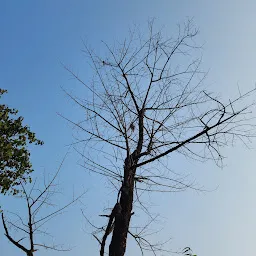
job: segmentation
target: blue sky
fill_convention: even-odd
[[[111,43],[126,36],[129,28],[136,24],[145,28],[148,18],[155,17],[157,26],[162,27],[170,34],[175,33],[175,25],[189,18],[193,18],[200,31],[198,41],[203,44],[203,69],[210,71],[206,83],[210,91],[218,92],[226,99],[237,95],[237,84],[243,92],[254,87],[256,79],[255,71],[256,63],[256,30],[255,1],[176,1],[168,0],[112,1],[69,1],[65,0],[43,1],[13,1],[1,0],[0,5],[0,87],[8,89],[9,93],[3,98],[7,104],[18,109],[37,136],[46,142],[44,147],[32,147],[32,161],[39,177],[43,171],[54,172],[68,149],[67,145],[72,142],[72,127],[59,116],[57,112],[76,118],[80,117],[76,108],[63,93],[61,86],[79,94],[83,92],[79,86],[62,67],[62,62],[86,77],[91,71],[85,68],[86,61],[81,52],[82,46],[81,38],[86,39],[97,51],[102,52],[100,40]],[[252,151],[239,144],[234,148],[226,148],[224,153],[227,157],[224,169],[217,168],[213,163],[201,164],[189,161],[174,159],[174,164],[192,175],[201,185],[214,191],[209,193],[196,193],[192,191],[166,195],[160,197],[152,196],[153,212],[160,212],[162,217],[159,226],[165,228],[154,239],[172,237],[169,247],[174,250],[190,245],[199,256],[232,255],[254,255],[254,248],[256,232],[256,207],[255,203],[256,189],[256,175],[254,171],[255,142],[251,145]],[[79,157],[72,151],[66,160],[59,179],[64,195],[58,199],[60,204],[71,197],[73,186],[78,194],[84,188],[89,190],[83,200],[85,211],[90,218],[102,213],[102,209],[110,205],[111,191],[104,189],[106,182],[101,178],[88,174],[77,165]],[[51,223],[49,228],[56,237],[56,242],[69,244],[75,248],[65,255],[98,255],[97,243],[89,235],[90,230],[80,212],[81,206],[77,205]],[[3,235],[3,230],[0,226],[0,255],[20,256],[21,252],[12,246]],[[18,201],[0,197],[1,204],[10,209],[17,208]],[[56,256],[63,253],[41,250],[36,255]],[[137,255],[132,243],[128,247],[127,255]]]

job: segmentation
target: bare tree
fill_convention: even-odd
[[[42,243],[36,242],[38,235],[49,235],[44,229],[45,224],[53,218],[62,213],[68,207],[73,204],[81,198],[85,194],[83,193],[77,197],[75,197],[68,203],[63,206],[48,213],[42,215],[42,210],[48,207],[52,207],[57,206],[51,201],[52,197],[58,193],[57,186],[55,182],[60,170],[64,160],[64,158],[58,170],[53,177],[48,183],[44,182],[44,187],[41,189],[36,186],[36,180],[33,184],[29,191],[25,187],[28,186],[21,183],[22,190],[21,188],[22,195],[19,196],[20,198],[25,200],[27,210],[27,214],[25,217],[18,213],[13,212],[2,212],[2,223],[5,231],[5,235],[12,244],[24,252],[25,255],[29,256],[33,256],[34,252],[38,251],[40,247],[46,249],[50,249],[60,251],[70,251],[70,248],[64,248],[63,246],[54,244],[50,245]],[[10,228],[14,228],[15,232],[21,235],[21,238],[17,240],[11,233]],[[9,215],[8,221],[6,218],[6,213]],[[10,217],[14,215],[14,219]]]
[[[88,83],[69,68],[65,67],[75,79],[85,87],[85,98],[77,97],[72,93],[66,92],[84,111],[86,115],[86,119],[78,122],[65,118],[83,132],[84,136],[77,139],[76,144],[82,143],[83,151],[76,146],[76,150],[86,159],[85,168],[110,178],[117,191],[116,202],[110,214],[105,215],[108,219],[107,225],[98,229],[104,233],[101,239],[94,234],[100,245],[100,256],[104,255],[108,235],[112,236],[109,248],[109,256],[123,256],[126,250],[127,238],[129,234],[136,240],[142,250],[151,249],[156,254],[151,244],[141,238],[140,233],[134,234],[131,228],[131,218],[134,214],[133,209],[135,201],[140,204],[140,193],[144,191],[170,192],[175,191],[181,191],[189,187],[194,188],[193,183],[187,182],[185,178],[173,173],[169,166],[170,162],[168,158],[178,153],[190,158],[202,161],[213,159],[218,166],[222,165],[223,156],[220,149],[239,140],[246,144],[254,136],[253,127],[248,116],[251,105],[242,105],[244,99],[250,96],[255,89],[244,94],[239,94],[237,98],[225,102],[215,95],[205,90],[203,84],[206,74],[200,70],[201,59],[200,50],[194,40],[198,33],[189,20],[184,26],[178,26],[178,35],[174,38],[164,38],[162,31],[155,33],[153,27],[153,22],[149,22],[149,33],[146,39],[138,33],[130,32],[129,38],[122,43],[116,43],[114,48],[103,42],[108,54],[104,57],[100,57],[84,42],[84,52],[88,58],[94,74]]]

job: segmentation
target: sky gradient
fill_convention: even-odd
[[[44,147],[32,147],[32,159],[36,176],[41,176],[44,170],[49,173],[54,173],[68,149],[67,145],[72,142],[72,128],[58,113],[77,119],[81,117],[78,113],[77,108],[66,96],[61,87],[80,95],[84,92],[80,85],[63,69],[62,62],[86,78],[90,71],[84,68],[86,60],[81,51],[82,47],[83,38],[101,54],[101,39],[111,44],[127,36],[128,29],[135,24],[142,28],[146,27],[149,18],[155,17],[157,26],[164,29],[169,35],[175,34],[177,24],[182,23],[188,18],[193,18],[194,23],[199,29],[198,42],[203,45],[203,57],[202,68],[210,71],[205,82],[209,90],[220,94],[225,99],[232,98],[238,95],[238,85],[242,93],[255,87],[256,78],[256,30],[255,1],[219,1],[183,1],[161,0],[119,1],[115,0],[103,1],[62,0],[46,1],[14,1],[0,0],[0,7],[0,87],[8,90],[8,95],[2,99],[5,103],[18,109],[37,136],[45,142]],[[200,193],[189,190],[185,192],[160,196],[152,195],[152,211],[161,213],[159,227],[164,229],[153,240],[171,238],[168,248],[175,250],[189,245],[198,256],[255,255],[256,221],[256,207],[255,203],[256,191],[255,157],[256,140],[250,145],[251,151],[240,143],[233,148],[226,148],[223,154],[227,157],[223,170],[210,162],[202,164],[180,158],[174,159],[173,165],[188,173],[207,189],[213,191],[208,193]],[[72,197],[73,187],[78,194],[84,188],[88,191],[83,200],[85,212],[90,218],[102,214],[103,207],[111,206],[111,190],[105,190],[106,183],[104,179],[87,173],[77,165],[80,157],[71,150],[60,173],[59,182],[64,194],[58,200],[60,205]],[[50,223],[48,227],[58,243],[69,244],[74,250],[64,253],[40,250],[35,254],[52,256],[63,255],[98,255],[98,244],[90,235],[90,230],[80,211],[81,205],[76,205]],[[3,229],[0,224],[0,255],[18,256],[23,254],[6,240],[3,234]],[[21,203],[17,200],[0,196],[0,203],[7,209],[23,209]],[[137,251],[129,240],[127,256],[136,255]]]

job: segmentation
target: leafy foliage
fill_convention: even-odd
[[[36,138],[35,133],[31,132],[29,127],[22,124],[23,120],[23,117],[14,118],[18,112],[16,109],[12,109],[7,106],[3,104],[0,104],[0,171],[0,193],[4,194],[8,191],[14,194],[18,193],[18,190],[14,187],[18,185],[22,179],[24,181],[30,180],[29,174],[33,171],[32,166],[30,160],[30,154],[27,147],[28,143],[34,143],[37,145],[41,145],[44,143]],[[7,90],[0,89],[0,98],[5,93],[7,93]]]

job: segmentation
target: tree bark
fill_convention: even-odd
[[[123,184],[121,190],[120,202],[121,208],[121,213],[115,217],[115,224],[114,228],[111,242],[109,248],[109,256],[124,256],[126,249],[126,242],[129,229],[129,226],[131,218],[133,205],[133,197],[136,168],[134,168],[137,162],[137,155],[135,150],[131,155],[126,158],[124,168],[124,179]]]

